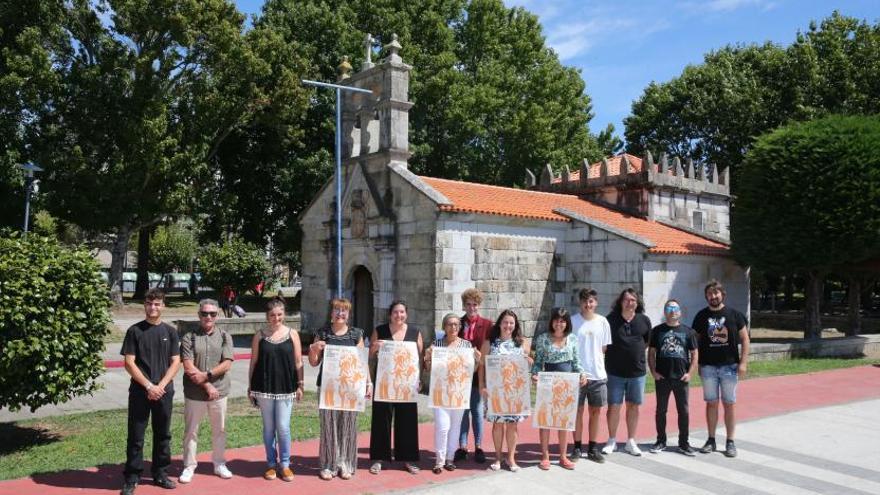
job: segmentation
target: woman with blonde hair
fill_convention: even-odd
[[[330,480],[337,475],[344,480],[348,480],[355,474],[357,463],[357,411],[319,410],[320,428],[319,453],[320,479]],[[363,329],[349,326],[348,322],[351,309],[351,302],[343,298],[335,298],[330,301],[329,324],[316,331],[314,342],[310,345],[308,357],[311,366],[320,366],[323,360],[324,348],[328,345],[364,347]],[[372,391],[372,383],[368,381],[367,386],[366,397],[370,398]],[[320,370],[317,379],[317,385],[320,391],[323,370]]]

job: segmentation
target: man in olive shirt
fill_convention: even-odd
[[[199,304],[199,314],[200,328],[184,335],[181,340],[181,356],[185,373],[183,378],[185,402],[184,412],[185,424],[183,447],[183,461],[184,469],[179,478],[180,483],[188,483],[192,480],[197,464],[196,459],[198,428],[206,413],[210,420],[212,436],[212,458],[215,474],[224,479],[230,479],[232,475],[225,463],[225,449],[226,439],[225,420],[230,380],[228,373],[233,361],[233,344],[231,336],[223,330],[217,329],[215,324],[219,311],[217,300],[203,299]]]
[[[174,489],[176,484],[167,477],[167,469],[171,461],[170,451],[172,404],[174,392],[173,379],[180,366],[178,333],[175,328],[160,320],[165,298],[164,291],[152,288],[145,296],[144,308],[146,319],[128,328],[120,352],[124,356],[125,370],[131,377],[131,383],[129,388],[126,459],[124,470],[125,481],[121,494],[127,495],[133,494],[139,482],[143,467],[143,449],[146,426],[152,415],[153,444],[152,449],[152,475],[154,484],[167,489]]]

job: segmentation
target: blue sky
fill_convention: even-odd
[[[556,50],[563,63],[580,69],[593,103],[594,117],[590,124],[591,130],[596,133],[612,122],[620,136],[623,131],[622,120],[631,111],[631,104],[651,81],[666,81],[680,74],[686,65],[701,63],[704,53],[729,44],[774,42],[785,46],[794,39],[798,30],[806,31],[811,20],[820,21],[836,9],[844,14],[874,23],[880,21],[880,0],[641,0],[604,0],[600,1],[568,0],[504,0],[508,6],[522,6],[539,16],[548,44]],[[264,0],[236,0],[239,9],[248,13],[257,13]]]

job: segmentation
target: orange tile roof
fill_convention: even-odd
[[[648,250],[653,253],[696,255],[729,256],[728,246],[657,222],[626,214],[568,194],[550,193],[426,177],[419,178],[450,200],[451,204],[438,206],[442,211],[478,213],[565,222],[571,222],[570,218],[555,212],[554,209],[565,209],[652,242],[655,246]]]

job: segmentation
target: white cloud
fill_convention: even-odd
[[[678,6],[686,10],[697,12],[711,12],[718,13],[729,12],[743,8],[756,7],[763,11],[767,11],[776,7],[777,3],[773,0],[711,0],[707,1],[694,1],[682,2]]]
[[[595,45],[622,45],[635,43],[657,32],[667,29],[669,25],[667,21],[660,20],[648,25],[631,18],[606,18],[597,18],[587,21],[581,21],[545,26],[545,33],[547,33],[547,43],[558,53],[560,60],[569,60],[577,57],[589,51]]]

